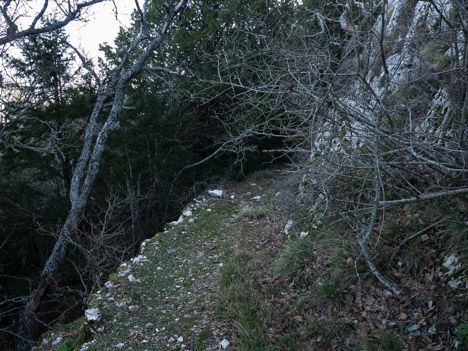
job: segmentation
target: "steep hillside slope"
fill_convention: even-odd
[[[120,267],[102,290],[91,297],[87,312],[88,321],[81,329],[81,340],[91,337],[92,341],[82,346],[82,350],[98,350],[127,349],[140,350],[153,349],[157,350],[172,349],[205,350],[217,349],[221,342],[225,339],[233,343],[232,328],[216,314],[219,268],[242,248],[255,248],[273,239],[278,233],[262,226],[258,226],[250,220],[250,210],[255,216],[264,217],[273,209],[263,199],[274,198],[275,180],[263,181],[263,186],[247,182],[241,185],[228,183],[222,185],[220,191],[198,197],[183,213],[179,220],[168,225],[165,231],[142,243],[140,255]],[[60,349],[67,338],[76,337],[77,330],[72,328],[72,334],[68,331],[55,333],[50,339],[50,345],[43,344],[39,349]],[[282,218],[274,218],[275,224],[281,233]]]
[[[454,277],[456,272],[466,269],[466,264],[437,244],[455,222],[439,207],[439,217],[434,217],[431,208],[402,209],[383,233],[384,244],[372,250],[379,268],[396,283],[403,292],[397,296],[380,284],[370,272],[356,242],[344,224],[325,218],[321,220],[303,211],[305,198],[300,197],[301,177],[291,171],[267,171],[255,175],[242,183],[225,183],[195,199],[179,219],[153,238],[142,243],[141,254],[120,267],[103,289],[90,299],[86,313],[87,321],[81,320],[69,326],[57,326],[38,349],[43,350],[77,350],[370,350],[461,350],[465,347],[467,312],[465,283]],[[396,245],[390,241],[401,226],[414,229],[419,225],[426,228]],[[466,228],[460,227],[460,235],[466,235]]]

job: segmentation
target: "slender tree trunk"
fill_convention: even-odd
[[[36,313],[40,305],[43,298],[46,294],[50,286],[53,282],[53,278],[58,268],[59,264],[63,261],[69,241],[68,238],[72,232],[70,229],[74,223],[78,223],[79,216],[78,216],[71,211],[54,247],[53,252],[49,257],[44,267],[38,287],[36,289],[30,297],[26,306],[20,317],[20,324],[18,333],[21,337],[18,344],[18,351],[27,351],[32,348],[35,331]]]
[[[76,229],[81,220],[85,208],[94,182],[99,171],[102,157],[108,138],[113,131],[118,128],[118,119],[124,105],[125,91],[129,83],[135,75],[142,71],[145,64],[166,37],[175,16],[179,14],[188,0],[180,0],[173,10],[166,5],[167,14],[166,19],[160,28],[159,32],[148,45],[144,47],[140,55],[128,69],[124,67],[130,55],[139,47],[143,40],[146,21],[146,11],[149,0],[145,0],[144,12],[141,12],[142,24],[140,31],[131,44],[118,68],[114,72],[110,82],[106,87],[100,86],[97,100],[87,126],[82,151],[72,175],[69,195],[71,207],[53,250],[45,265],[37,288],[31,295],[20,318],[18,351],[29,351],[33,345],[36,313],[51,284],[60,265],[64,259],[68,245],[73,240]],[[113,104],[105,123],[101,128],[94,142],[94,137],[97,125],[97,119],[101,112],[105,101],[110,96],[114,97]]]

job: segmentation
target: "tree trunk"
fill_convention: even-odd
[[[29,351],[33,345],[36,313],[51,284],[56,273],[65,256],[68,244],[73,240],[74,234],[84,212],[92,187],[100,168],[102,156],[109,136],[118,126],[118,119],[123,107],[126,88],[133,77],[141,71],[148,60],[165,39],[175,16],[179,14],[188,0],[180,0],[173,10],[166,5],[167,16],[158,33],[148,45],[142,49],[141,53],[130,67],[126,70],[125,65],[130,56],[139,46],[144,38],[146,21],[142,21],[142,25],[139,32],[130,45],[120,64],[112,74],[112,78],[106,87],[100,86],[97,101],[87,124],[85,136],[80,157],[74,170],[71,182],[69,195],[71,207],[53,250],[44,267],[38,287],[31,295],[20,318],[18,351]],[[97,119],[101,112],[105,102],[112,95],[114,99],[111,110],[104,124],[101,128],[96,139],[94,137],[97,125]],[[140,14],[142,19],[146,18],[146,10],[148,6],[149,0],[145,0],[144,12]]]

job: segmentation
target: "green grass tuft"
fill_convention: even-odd
[[[279,258],[274,264],[273,270],[275,274],[281,278],[302,279],[307,281],[315,274],[309,269],[313,262],[315,245],[313,241],[309,237],[305,237],[290,241],[283,248]]]
[[[396,334],[390,331],[384,331],[381,335],[377,340],[368,340],[365,342],[364,349],[366,351],[399,351],[403,349],[403,343],[400,337]]]

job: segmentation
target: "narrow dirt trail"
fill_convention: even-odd
[[[284,221],[276,204],[279,189],[274,185],[278,182],[262,176],[259,182],[225,183],[216,188],[223,191],[223,196],[210,195],[208,191],[194,200],[184,211],[179,220],[166,226],[167,230],[142,243],[140,255],[121,265],[106,284],[106,288],[91,297],[88,307],[88,313],[93,320],[93,312],[99,315],[98,320],[90,322],[93,340],[81,346],[80,350],[217,350],[221,349],[236,350],[232,329],[226,319],[220,318],[217,299],[219,271],[223,264],[240,250],[271,256],[270,250],[277,251]]]

